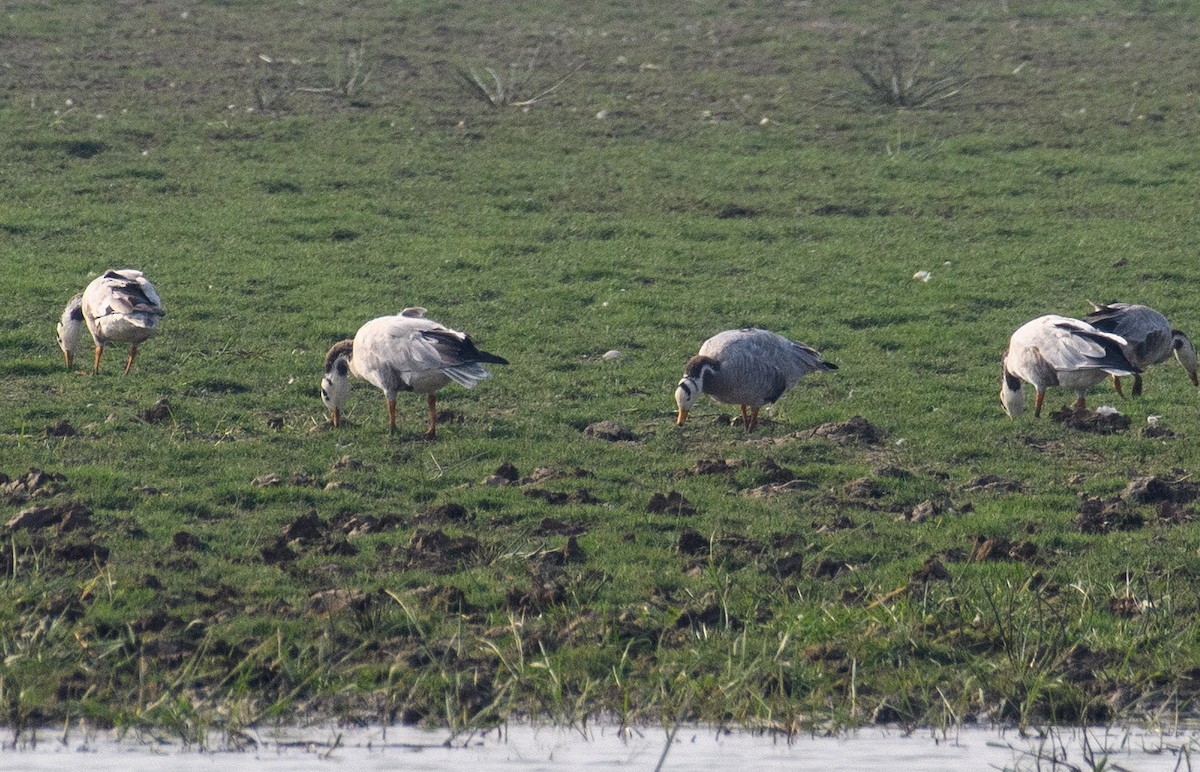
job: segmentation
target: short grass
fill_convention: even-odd
[[[6,528],[0,582],[0,716],[13,728],[76,718],[173,732],[188,740],[268,719],[325,716],[466,726],[528,716],[558,721],[687,719],[784,729],[894,722],[1141,720],[1189,715],[1196,701],[1198,513],[1189,501],[1199,397],[1174,364],[1152,370],[1144,398],[1122,402],[1105,386],[1093,396],[1131,416],[1132,428],[1109,436],[1084,433],[1044,419],[1007,420],[998,404],[998,360],[1011,330],[1040,313],[1084,314],[1087,299],[1149,303],[1194,331],[1196,266],[1197,9],[1193,3],[911,4],[885,14],[845,5],[409,3],[147,3],[130,5],[22,3],[6,9],[0,72],[0,237],[8,295],[0,333],[0,471],[19,481],[33,466],[58,475],[28,501],[11,485],[0,504],[5,520],[34,505],[82,505],[91,522],[80,530]],[[416,305],[512,361],[475,390],[445,389],[439,440],[421,441],[423,400],[402,399],[400,432],[388,439],[382,396],[358,383],[342,430],[331,430],[317,394],[325,350],[370,318]],[[684,362],[711,333],[745,324],[767,327],[814,345],[841,369],[802,381],[752,437],[729,425],[735,409],[702,402],[684,429],[674,427],[671,393]],[[97,378],[66,372],[52,330],[66,299],[106,267],[140,267],[159,287],[168,311],[162,336],[144,345],[132,376],[118,375],[124,350],[111,350]],[[876,38],[894,41],[928,73],[959,70],[967,82],[956,96],[904,111],[877,105],[854,69]],[[512,102],[561,84],[533,105],[493,105],[463,84],[462,71],[521,73]],[[883,434],[871,444],[836,444],[813,430],[861,415]],[[1173,488],[1157,508],[1121,493],[1132,478],[1153,475]],[[1098,529],[1080,527],[1081,497],[1101,498],[1112,514]],[[612,443],[583,433],[599,420],[617,421],[637,439]],[[675,491],[694,512],[649,512],[652,497]],[[1174,435],[1143,436],[1149,415]],[[515,467],[516,485],[484,482]]]

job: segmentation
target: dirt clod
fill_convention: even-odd
[[[5,524],[11,530],[40,530],[51,527],[57,527],[60,532],[84,528],[90,524],[91,511],[84,505],[74,502],[66,502],[42,506],[36,506],[20,511]]]
[[[169,401],[165,398],[161,398],[151,407],[141,412],[140,415],[141,419],[147,423],[154,424],[167,420],[170,416],[170,406]]]
[[[684,529],[679,536],[677,547],[680,554],[692,556],[704,555],[709,552],[710,546],[709,540],[697,531],[693,529]]]
[[[938,556],[935,555],[928,558],[921,567],[912,573],[911,580],[915,582],[944,581],[948,581],[952,578],[950,573],[946,568]]]
[[[886,434],[883,430],[871,423],[861,416],[856,415],[846,421],[823,424],[814,430],[815,436],[821,437],[839,445],[865,444],[869,445],[878,444],[886,438]]]
[[[1082,494],[1079,508],[1074,521],[1082,533],[1108,533],[1114,531],[1126,531],[1139,529],[1144,525],[1145,517],[1120,499],[1107,500]]]
[[[81,434],[65,418],[54,424],[46,427],[44,431],[44,438],[50,438],[73,437]]]
[[[696,513],[695,507],[677,491],[673,490],[664,495],[658,492],[653,494],[647,506],[647,511],[652,514],[671,514],[679,516],[690,516]]]
[[[584,436],[612,442],[623,441],[632,441],[638,439],[634,433],[613,420],[604,420],[587,426],[583,431]]]
[[[1117,413],[1103,413],[1091,411],[1086,408],[1069,405],[1050,414],[1050,419],[1069,428],[1099,434],[1111,434],[1129,429],[1131,422],[1128,417]]]
[[[446,574],[451,573],[469,563],[480,551],[480,542],[472,536],[468,535],[453,537],[440,530],[417,529],[407,547],[403,549],[407,559],[406,568],[423,568],[438,574]]]

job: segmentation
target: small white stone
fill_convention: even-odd
[[[620,359],[622,355],[620,351],[614,349],[606,352],[602,355],[602,359],[610,361]]]

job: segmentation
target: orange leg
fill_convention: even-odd
[[[1040,418],[1040,415],[1044,399],[1045,392],[1040,390],[1036,392],[1035,403],[1035,418]]]
[[[741,414],[743,421],[743,426],[748,433],[751,429],[750,419],[748,413],[747,406],[745,403],[740,405]]]
[[[396,429],[396,404],[394,399],[388,399],[387,404],[389,420],[389,434],[393,434]]]
[[[760,407],[755,407],[751,409],[751,423],[748,431],[753,431],[757,428],[759,421],[759,415]]]
[[[98,374],[100,365],[101,357],[103,350],[103,346],[98,344],[95,349],[93,375]]]
[[[1113,385],[1117,393],[1123,398],[1125,397],[1121,384],[1120,378],[1115,375],[1111,375]],[[1135,379],[1134,394],[1135,396],[1140,394],[1140,386],[1139,379]]]
[[[138,348],[136,343],[131,346],[131,347],[128,359],[124,371],[126,375],[131,371]]]
[[[436,439],[436,393],[430,393],[427,398],[429,413],[429,423],[427,431],[424,436],[428,440]]]
[[[1086,399],[1083,397],[1079,397],[1073,407],[1078,410],[1086,409]]]

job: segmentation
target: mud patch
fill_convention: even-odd
[[[933,581],[949,581],[952,577],[938,556],[935,555],[928,558],[923,565],[911,574],[910,581],[917,583],[927,583]]]
[[[1050,414],[1050,419],[1068,428],[1086,432],[1101,434],[1112,434],[1129,429],[1131,422],[1128,417],[1117,413],[1104,413],[1092,411],[1085,408],[1068,405]]]
[[[400,548],[405,558],[405,567],[411,569],[424,569],[436,574],[448,574],[472,564],[480,553],[481,545],[477,539],[468,535],[452,537],[440,530],[430,530],[418,529],[407,547]]]
[[[1121,499],[1133,504],[1155,504],[1160,502],[1191,503],[1200,497],[1200,485],[1186,480],[1171,481],[1152,475],[1133,478],[1120,495]]]
[[[165,397],[158,400],[154,406],[143,411],[139,414],[140,418],[147,423],[154,424],[160,423],[169,419],[171,415],[171,411],[169,402]]]
[[[587,490],[582,488],[570,493],[540,489],[535,489],[524,490],[524,495],[530,498],[541,500],[553,506],[598,504],[602,502]]]
[[[36,467],[31,467],[27,473],[16,479],[10,479],[0,472],[0,500],[9,504],[19,504],[28,500],[56,494],[62,487],[59,483],[65,482],[67,477],[58,473],[46,472]]]
[[[696,514],[696,509],[682,494],[673,490],[664,495],[658,492],[653,494],[647,506],[647,512],[654,514],[667,514],[679,516],[690,516]]]
[[[633,441],[637,439],[636,435],[631,431],[615,421],[606,420],[591,424],[584,429],[582,433],[584,436],[611,442],[626,441]]]
[[[467,522],[473,519],[467,509],[458,503],[450,502],[443,504],[437,505],[416,517],[420,521],[438,524]]]
[[[843,561],[827,558],[820,558],[813,567],[813,577],[817,579],[832,579],[844,573],[850,572],[852,568],[849,564]]]
[[[81,504],[74,502],[65,502],[56,504],[30,507],[17,513],[5,525],[11,531],[25,530],[38,531],[53,527],[62,532],[86,528],[91,525],[91,510]]]
[[[710,550],[710,544],[709,540],[697,531],[690,529],[684,529],[680,534],[677,544],[677,548],[680,554],[690,556],[696,556],[707,555]]]
[[[689,470],[681,474],[685,476],[722,475],[734,473],[741,465],[739,461],[724,459],[704,459],[699,461]]]
[[[1082,494],[1079,508],[1074,521],[1082,533],[1089,534],[1136,530],[1144,526],[1145,516],[1133,509],[1124,501],[1120,499],[1107,500]]]
[[[990,537],[978,536],[973,539],[973,546],[970,556],[971,562],[978,562],[1008,560],[1027,563],[1035,560],[1038,554],[1038,546],[1030,541],[1022,541],[1014,543],[1003,537]]]
[[[447,613],[465,614],[474,612],[476,608],[468,602],[467,596],[460,588],[447,585],[431,585],[414,588],[408,592],[421,603],[422,607],[434,609]]]
[[[1008,479],[995,475],[982,475],[974,479],[961,489],[965,492],[999,492],[1008,493],[1019,492],[1023,490],[1023,484],[1017,480]]]
[[[552,518],[547,517],[542,520],[534,531],[534,535],[539,537],[550,536],[579,536],[587,533],[589,529],[585,526],[577,523],[568,523]]]
[[[813,434],[839,445],[854,445],[861,444],[872,445],[882,443],[886,438],[886,434],[883,430],[871,423],[861,416],[856,415],[844,422],[824,424],[813,430]]]
[[[55,424],[46,427],[43,436],[46,438],[59,438],[80,436],[80,432],[76,429],[64,418]]]

